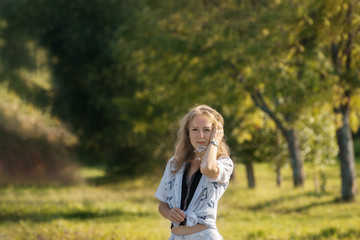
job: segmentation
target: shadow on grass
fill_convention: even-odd
[[[315,234],[306,235],[300,236],[292,236],[288,239],[298,240],[296,239],[303,240],[317,240],[332,239],[330,240],[337,239],[360,239],[360,230],[350,229],[348,231],[344,232],[335,227],[330,227],[328,228],[322,229],[319,233]],[[263,230],[259,230],[248,234],[246,238],[246,240],[250,240],[269,239],[275,239],[273,238],[268,238],[266,232],[262,231]]]
[[[124,179],[121,177],[112,175],[106,175],[104,176],[94,177],[90,177],[86,178],[86,182],[90,185],[98,186],[111,184],[115,184],[123,181]]]
[[[146,187],[153,186],[153,184],[159,184],[161,179],[161,176],[159,177],[155,175],[144,175],[140,177],[138,176],[129,176],[109,175],[105,175],[103,176],[91,177],[87,177],[86,179],[86,183],[93,186],[104,186],[108,185],[119,184],[123,185],[126,184],[133,188],[135,182],[140,182],[142,183],[141,187]]]
[[[336,203],[336,200],[327,200],[329,201],[318,202],[314,202],[303,206],[297,207],[293,209],[285,211],[285,213],[300,212],[302,212],[310,209],[315,207],[329,205]]]
[[[350,229],[348,231],[344,232],[335,227],[331,227],[323,229],[322,229],[320,233],[306,236],[301,239],[305,239],[312,240],[325,239],[360,239],[360,230]]]
[[[80,210],[76,209],[78,210],[59,211],[48,213],[42,213],[32,212],[26,213],[14,212],[10,212],[6,213],[2,212],[0,214],[0,223],[11,222],[25,221],[38,222],[47,222],[59,219],[74,220],[92,220],[109,218],[120,217],[130,219],[135,219],[141,217],[146,217],[152,214],[148,212],[129,212],[118,209],[116,210]]]
[[[251,206],[245,208],[252,211],[259,211],[267,209],[271,209],[275,207],[275,206],[283,203],[289,201],[295,200],[302,197],[316,197],[318,198],[322,196],[318,194],[313,192],[308,192],[306,193],[293,195],[291,196],[281,197],[267,201]],[[334,200],[320,201],[312,202],[306,205],[292,208],[293,209],[284,209],[280,211],[283,213],[301,212],[318,206],[334,204],[339,202],[338,199],[332,199]]]

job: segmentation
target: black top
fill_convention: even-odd
[[[184,211],[186,211],[193,197],[195,191],[199,183],[202,176],[202,174],[200,170],[200,168],[196,171],[188,182],[187,181],[187,177],[188,171],[190,167],[190,163],[187,163],[184,173],[183,172],[182,185],[181,202],[180,209]],[[181,222],[180,225],[186,225],[186,218],[185,221]]]

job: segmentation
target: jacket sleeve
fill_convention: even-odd
[[[167,165],[160,183],[156,192],[154,196],[159,199],[159,200],[163,202],[167,202],[167,188],[168,183],[170,180],[170,176],[171,172],[170,167],[170,161],[168,161]]]
[[[210,183],[211,182],[224,183],[228,183],[233,172],[234,166],[233,161],[228,157],[222,157],[217,160],[217,165],[219,169],[219,173],[217,178],[209,178]]]

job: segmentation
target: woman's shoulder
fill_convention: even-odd
[[[167,166],[171,171],[173,174],[182,173],[184,169],[185,163],[186,162],[179,161],[176,156],[172,156],[168,161]]]
[[[176,163],[176,161],[175,156],[173,156],[168,160],[167,165],[170,165],[168,166],[173,167]]]
[[[168,167],[171,171],[172,172],[176,171],[177,167],[178,169],[178,163],[179,165],[177,158],[176,160],[176,156],[173,156],[168,160],[167,165],[167,169]]]

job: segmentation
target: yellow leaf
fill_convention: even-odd
[[[357,131],[359,128],[359,119],[357,115],[353,110],[350,114],[350,125],[352,132],[357,132]]]
[[[135,122],[134,125],[133,129],[134,133],[145,133],[147,128],[147,124],[146,123],[142,121],[137,121],[139,122]]]
[[[335,116],[335,124],[337,129],[341,127],[342,127],[343,124],[342,119],[342,115],[339,113],[338,112]]]
[[[252,136],[249,132],[245,131],[243,132],[237,136],[236,135],[236,139],[238,143],[242,143],[246,141],[250,141],[252,140]]]
[[[246,77],[250,77],[252,75],[252,71],[251,67],[248,66],[244,68],[244,74]]]
[[[265,36],[265,37],[269,35],[270,33],[270,32],[267,28],[263,28],[262,31],[263,36]]]

